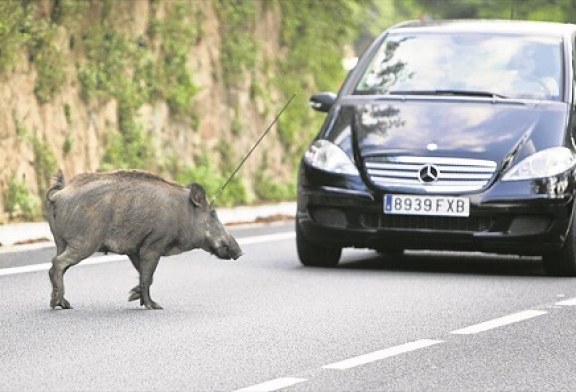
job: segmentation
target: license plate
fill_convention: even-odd
[[[469,217],[470,207],[469,199],[465,197],[428,196],[412,195],[398,195],[386,194],[384,200],[384,214],[391,214],[419,215],[438,216]]]

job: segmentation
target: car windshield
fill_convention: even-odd
[[[468,95],[507,98],[560,100],[562,96],[562,38],[550,37],[467,33],[457,34],[404,34],[394,33],[388,35],[375,55],[356,88],[356,94]]]

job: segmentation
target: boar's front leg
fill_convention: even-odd
[[[133,301],[138,300],[141,298],[141,293],[140,284],[138,284],[130,290],[130,295],[128,300],[129,302]],[[128,256],[131,262],[134,267],[138,272],[140,275],[140,259],[139,255],[135,254],[128,255]],[[150,285],[152,285],[153,281],[153,276],[150,280]]]
[[[150,286],[153,280],[153,275],[159,261],[160,255],[151,251],[141,251],[140,256],[140,305],[144,306],[148,309],[163,309],[160,305],[152,300],[150,296]]]

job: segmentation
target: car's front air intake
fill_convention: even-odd
[[[392,190],[396,188],[412,189],[432,193],[472,192],[486,187],[494,175],[497,167],[496,162],[485,160],[439,157],[397,156],[366,157],[365,164],[368,176],[371,182],[379,188]]]

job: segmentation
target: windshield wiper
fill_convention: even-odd
[[[464,96],[483,97],[504,99],[508,99],[508,97],[497,93],[487,91],[473,90],[405,90],[397,90],[393,91],[389,91],[388,94],[393,95],[443,95]]]

